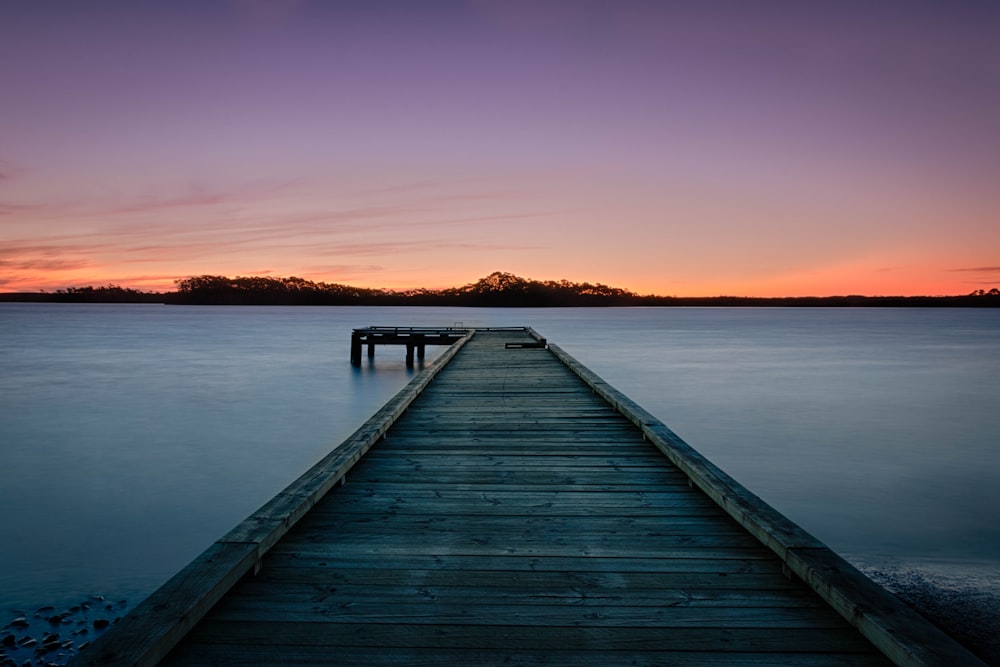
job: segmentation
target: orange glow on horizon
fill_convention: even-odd
[[[641,280],[628,281],[586,276],[583,272],[575,271],[570,274],[548,271],[511,273],[530,280],[564,280],[597,283],[628,290],[642,296],[712,297],[717,296],[756,297],[842,296],[849,295],[876,296],[951,296],[968,294],[978,289],[988,289],[1000,285],[1000,281],[975,281],[965,272],[942,270],[943,277],[919,277],[920,272],[904,272],[874,271],[867,274],[854,270],[832,271],[749,281],[745,283],[714,281],[680,284],[663,281]],[[390,280],[377,276],[352,277],[340,274],[308,275],[298,272],[256,271],[208,271],[178,275],[154,275],[140,276],[117,273],[109,267],[91,268],[54,272],[26,272],[16,279],[9,280],[0,288],[1,292],[54,292],[61,289],[110,285],[150,292],[170,292],[176,289],[175,281],[195,275],[207,275],[288,277],[293,275],[316,282],[344,284],[363,288],[402,291],[421,288],[434,290],[458,287],[473,283],[500,268],[485,270],[473,276],[427,273],[424,279],[415,279],[409,275]],[[997,277],[998,269],[990,274]]]

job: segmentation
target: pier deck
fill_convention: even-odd
[[[451,345],[465,336],[468,330],[462,327],[385,327],[371,326],[353,330],[351,342],[351,365],[360,366],[362,359],[362,348],[367,347],[368,358],[374,357],[376,345],[398,345],[406,347],[406,364],[412,368],[414,361],[414,352],[419,359],[424,359],[426,345]]]
[[[258,664],[885,665],[973,665],[981,663],[698,455],[661,424],[558,349],[535,346],[533,331],[477,331],[435,363],[436,377],[406,391],[325,461],[217,544],[78,657],[82,664]]]

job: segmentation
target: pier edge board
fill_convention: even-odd
[[[787,567],[893,662],[902,667],[987,667],[987,665],[955,640],[886,590],[871,580],[827,546],[779,512],[704,457],[658,419],[555,344],[549,344],[548,349],[599,395],[639,428],[650,441],[699,488],[755,537],[775,553]]]
[[[259,566],[265,553],[332,488],[343,480],[348,471],[384,434],[434,378],[475,334],[475,329],[468,329],[467,333],[412,379],[355,432],[273,498],[214,543],[144,600],[67,664],[105,667],[157,665],[238,581]]]

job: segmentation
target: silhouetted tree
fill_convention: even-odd
[[[77,303],[157,303],[163,301],[163,295],[156,292],[144,292],[134,289],[110,284],[106,286],[97,286],[72,287],[58,290],[51,294],[47,300],[58,302]]]
[[[316,282],[298,277],[225,276],[211,275],[192,276],[175,281],[177,289],[171,293],[144,292],[114,285],[99,287],[73,287],[51,293],[0,293],[0,301],[133,302],[208,305],[402,305],[501,307],[520,306],[546,307],[569,306],[690,306],[735,307],[773,306],[782,307],[1000,307],[1000,289],[979,289],[963,296],[914,297],[892,296],[777,297],[773,298],[721,296],[713,297],[640,296],[630,291],[597,283],[576,283],[565,280],[537,281],[498,271],[463,287],[434,290],[424,288],[398,291],[354,287],[335,283]]]

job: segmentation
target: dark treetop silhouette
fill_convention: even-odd
[[[506,272],[495,272],[475,282],[461,287],[433,290],[421,288],[401,291],[356,287],[332,283],[317,282],[297,277],[222,276],[206,275],[190,277],[176,281],[177,291],[166,293],[146,292],[115,286],[70,288],[52,293],[16,293],[0,294],[0,301],[159,303],[194,305],[406,305],[493,307],[719,306],[723,307],[776,306],[859,307],[863,306],[946,307],[1000,307],[1000,289],[977,290],[968,295],[948,296],[864,296],[856,295],[825,297],[683,297],[644,295],[598,283],[527,279]]]

